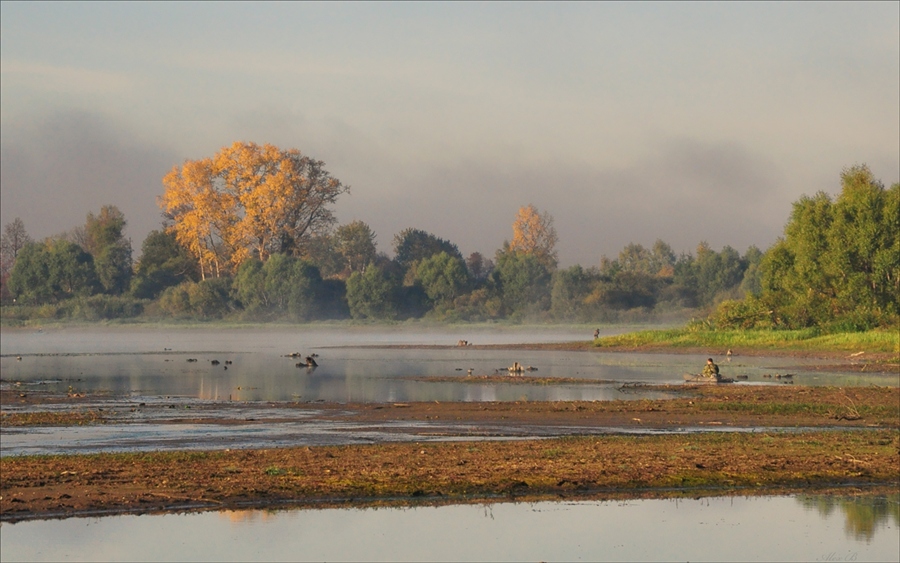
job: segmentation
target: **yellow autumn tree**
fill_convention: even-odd
[[[513,224],[513,238],[509,246],[509,250],[529,254],[533,254],[546,266],[551,270],[555,269],[557,264],[557,255],[556,246],[558,239],[552,217],[548,212],[540,213],[533,204],[520,208]]]
[[[254,256],[264,261],[274,252],[302,257],[311,238],[328,230],[335,220],[330,207],[340,194],[350,190],[324,169],[324,163],[303,155],[296,149],[282,150],[272,145],[236,142],[210,158],[187,162],[181,167],[175,167],[163,180],[165,192],[159,201],[178,240],[199,259],[203,276],[212,275],[216,276],[233,271],[247,258]]]
[[[174,232],[179,243],[188,249],[198,260],[203,278],[210,276],[217,277],[228,271],[231,262],[236,212],[234,198],[215,187],[213,165],[211,158],[197,161],[188,161],[180,168],[176,167],[163,178],[165,191],[159,202],[167,218],[172,220],[168,230]]]

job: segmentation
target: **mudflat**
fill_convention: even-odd
[[[657,400],[461,403],[267,403],[256,407],[277,409],[279,420],[302,422],[352,421],[378,428],[391,423],[446,437],[446,441],[258,449],[82,454],[0,457],[0,517],[3,521],[129,512],[212,510],[228,507],[431,502],[466,502],[497,498],[603,498],[748,494],[807,489],[886,487],[895,491],[900,484],[900,390],[896,387],[833,388],[792,385],[753,386],[736,384],[713,386],[658,386],[673,393],[673,398]],[[0,412],[1,426],[129,424],[116,419],[115,409],[97,408],[97,397],[20,393],[6,388],[0,405],[29,404],[27,412]],[[224,411],[239,406],[227,403],[216,406],[216,412],[171,412],[168,422],[236,424]],[[501,429],[539,430],[553,438],[508,440]],[[494,435],[472,436],[472,425],[489,424]]]

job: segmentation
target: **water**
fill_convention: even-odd
[[[378,345],[448,345],[464,338],[478,344],[584,341],[593,332],[573,329],[270,328],[194,329],[139,327],[90,327],[0,331],[2,385],[23,390],[67,391],[108,394],[119,405],[170,404],[179,408],[243,401],[230,416],[261,420],[259,425],[224,426],[193,424],[116,424],[87,427],[3,429],[3,455],[60,451],[65,448],[107,451],[147,448],[165,449],[191,443],[205,448],[258,446],[262,427],[274,443],[327,443],[330,435],[370,441],[408,438],[402,432],[379,434],[336,425],[295,424],[282,428],[265,422],[266,413],[252,401],[329,401],[368,402],[421,401],[606,400],[664,396],[658,392],[622,393],[623,383],[681,383],[681,373],[699,371],[706,358],[693,355],[409,348],[372,348]],[[899,561],[898,498],[843,499],[829,496],[474,505],[376,509],[243,511],[69,519],[0,524],[0,557],[3,561],[206,560],[644,560]],[[798,385],[897,385],[896,376],[818,371],[816,361],[785,358],[739,357],[719,363],[725,376],[748,374],[747,384],[777,384],[762,375],[791,372]],[[516,362],[537,367],[536,377],[588,379],[590,383],[542,385],[462,382],[469,368],[480,376]],[[320,367],[312,371],[295,367],[291,352],[317,353]],[[231,360],[228,371],[209,362]]]
[[[331,401],[335,402],[577,400],[602,400],[659,397],[659,392],[624,395],[619,390],[623,383],[682,383],[682,373],[697,373],[706,359],[696,355],[470,349],[373,348],[378,345],[453,345],[462,338],[478,344],[584,341],[590,337],[584,331],[563,328],[517,329],[327,328],[281,328],[199,329],[136,327],[72,327],[46,330],[5,330],[0,333],[0,370],[4,384],[56,392],[106,393],[140,400],[171,396],[218,401]],[[763,376],[792,371],[795,383],[807,385],[897,385],[896,377],[874,374],[823,372],[814,369],[820,360],[736,356],[732,361],[719,360],[724,376],[747,375],[746,384],[780,384]],[[538,368],[527,375],[545,378],[577,378],[591,382],[548,385],[462,382],[469,369],[476,375],[502,374],[514,362]],[[301,358],[284,357],[292,353],[318,354],[319,367],[312,371],[294,366]]]
[[[361,422],[304,420],[288,403],[345,402],[443,402],[661,399],[674,393],[652,388],[626,386],[631,383],[682,383],[682,373],[696,372],[706,359],[701,355],[476,349],[453,346],[460,338],[483,344],[583,341],[592,331],[563,328],[467,328],[451,329],[399,327],[203,328],[109,327],[93,326],[0,331],[2,385],[25,394],[39,391],[85,393],[91,398],[76,408],[102,410],[108,420],[104,425],[5,428],[0,456],[42,454],[264,447],[452,439],[522,438],[624,431],[616,428],[473,425],[449,425],[433,421],[384,424],[377,428]],[[737,385],[774,385],[763,374],[793,372],[796,383],[841,385],[898,384],[892,376],[818,372],[813,360],[740,356],[721,364],[724,375],[747,374],[748,380]],[[563,383],[522,383],[520,378],[508,377],[504,368],[516,361],[539,369],[528,374],[549,380],[567,378],[580,381]],[[292,353],[318,354],[318,369],[296,368],[297,359],[285,356]],[[477,375],[503,374],[490,381],[465,380],[469,368]],[[3,405],[6,412],[25,412],[36,407],[14,403]],[[228,419],[229,424],[186,422],[184,418]],[[41,410],[70,409],[69,405],[41,405]],[[383,347],[388,346],[446,346],[442,348]]]
[[[692,499],[482,504],[435,507],[260,511],[254,510],[183,514],[124,516],[24,522],[0,525],[0,550],[4,561],[328,561],[772,561],[900,561],[900,495],[845,498],[830,496],[789,496]]]

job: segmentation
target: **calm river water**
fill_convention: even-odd
[[[250,328],[230,329],[127,327],[83,327],[40,330],[3,330],[0,334],[0,369],[3,381],[53,391],[100,392],[133,397],[173,396],[208,400],[273,401],[344,401],[348,402],[435,401],[602,400],[643,397],[618,391],[623,383],[681,383],[683,374],[701,371],[705,357],[679,354],[646,354],[509,350],[389,348],[379,345],[453,345],[461,338],[477,344],[584,341],[590,338],[591,329],[551,328],[469,328],[447,329],[409,328]],[[897,378],[883,375],[816,371],[817,360],[740,356],[739,352],[730,361],[717,357],[724,376],[747,376],[746,384],[781,384],[774,376],[789,371],[798,385],[898,385]],[[446,378],[464,378],[470,368],[475,376],[502,372],[515,361],[538,369],[528,375],[596,380],[595,384],[535,385],[455,382]],[[295,367],[307,354],[318,354],[316,370]],[[616,327],[604,332],[624,332],[630,327]],[[293,352],[301,354],[300,358],[285,357]]]
[[[642,560],[899,561],[898,497],[849,499],[834,497],[759,497],[688,500],[470,505],[433,508],[251,511],[172,515],[113,516],[0,524],[0,561],[251,560]],[[358,327],[162,328],[139,326],[0,330],[0,384],[27,390],[101,392],[128,402],[148,401],[214,402],[253,401],[342,401],[351,402],[432,401],[601,400],[658,397],[660,392],[623,393],[623,383],[682,383],[682,373],[700,371],[706,358],[693,355],[491,350],[452,347],[461,338],[480,345],[589,340],[593,328],[382,328]],[[791,373],[797,385],[899,385],[898,376],[816,370],[816,360],[741,356],[739,350],[730,362],[716,356],[725,376],[747,375],[745,384],[782,385],[773,375]],[[4,431],[2,455],[76,451],[81,446],[99,451],[114,450],[129,432],[158,432],[151,423],[93,429]],[[588,379],[592,382],[554,385],[461,382],[470,368],[475,375],[492,374],[515,362],[538,368],[531,376]],[[317,354],[318,369],[298,368],[290,353]],[[438,345],[452,348],[388,348],[384,345]],[[604,334],[628,331],[634,326],[603,329]],[[168,425],[167,433],[199,430]],[[146,447],[164,447],[141,437]],[[118,437],[106,438],[103,430],[115,431]]]
[[[0,551],[3,561],[535,561],[900,561],[900,495],[850,498],[823,496],[728,498],[586,502],[554,502],[402,508],[262,511],[226,511],[214,513],[79,518],[0,525]]]

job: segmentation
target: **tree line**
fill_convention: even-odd
[[[558,240],[551,215],[530,205],[520,208],[512,225],[512,236],[489,258],[475,251],[465,258],[454,243],[412,226],[392,237],[393,258],[378,250],[375,234],[363,220],[337,226],[331,208],[339,195],[350,190],[325,170],[324,163],[268,145],[237,143],[204,160],[188,161],[165,176],[160,204],[165,218],[162,229],[149,233],[134,264],[131,243],[124,236],[125,218],[115,206],[106,206],[72,231],[38,242],[30,240],[19,218],[4,228],[0,285],[6,316],[156,317],[302,321],[351,318],[383,321],[423,318],[445,321],[514,320],[588,322],[647,319],[650,315],[707,312],[714,326],[787,328],[826,326],[858,329],[897,324],[900,263],[900,183],[886,189],[864,165],[842,171],[842,191],[834,201],[824,192],[796,201],[784,235],[766,253],[752,246],[742,254],[727,245],[718,252],[702,241],[693,253],[676,254],[662,239],[647,247],[632,242],[611,259],[603,255],[598,266],[558,268],[556,247]]]

